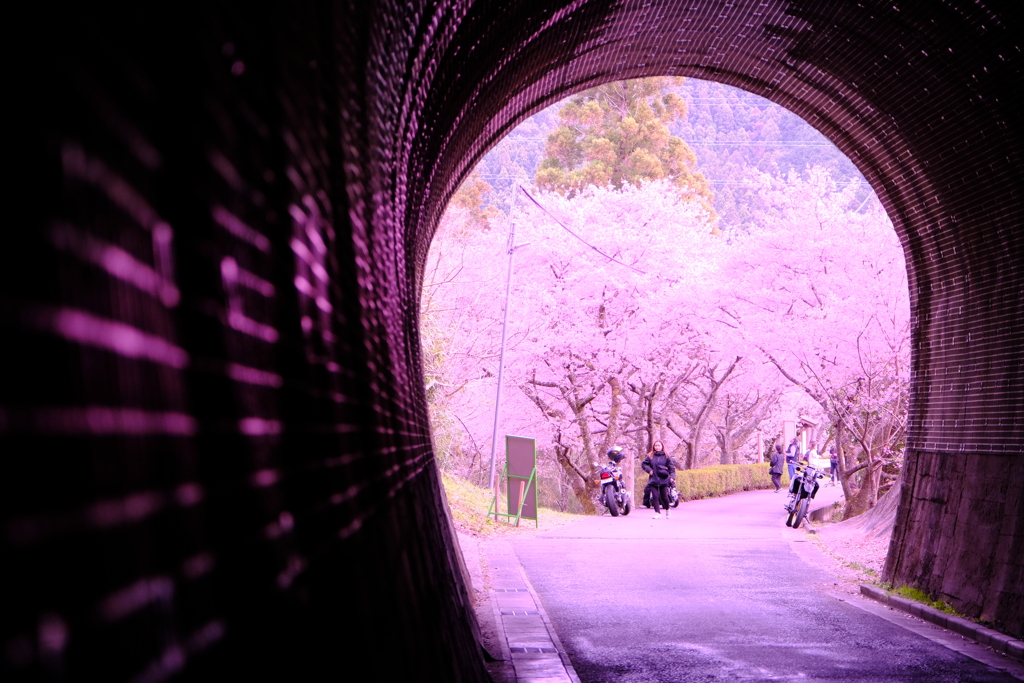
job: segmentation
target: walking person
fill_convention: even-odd
[[[641,464],[642,469],[650,475],[651,497],[655,511],[654,518],[658,519],[662,517],[660,508],[664,506],[666,519],[669,515],[669,489],[674,483],[676,466],[669,456],[664,452],[662,441],[655,441],[652,450]]]
[[[838,472],[838,456],[836,446],[834,445],[829,447],[830,466],[831,484],[835,486]]]
[[[782,444],[776,444],[770,458],[770,467],[769,472],[777,494],[781,488],[781,477],[783,470],[782,466],[784,458]]]
[[[789,481],[792,482],[795,478],[795,469],[799,460],[800,450],[796,437],[794,437],[787,448],[785,461],[786,461],[789,477]]]

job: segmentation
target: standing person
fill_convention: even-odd
[[[804,459],[806,463],[810,465],[815,466],[815,462],[818,457],[815,441],[811,441],[809,445],[809,449],[805,454]]]
[[[781,488],[781,481],[783,458],[783,450],[781,444],[776,444],[770,458],[770,467],[769,471],[773,485],[775,486],[775,492],[778,493]]]
[[[662,441],[655,441],[652,450],[641,464],[642,469],[650,475],[650,484],[652,488],[651,497],[655,509],[654,519],[662,518],[660,507],[665,507],[665,517],[669,517],[669,487],[674,486],[674,479],[676,466],[669,456],[664,452]]]
[[[787,448],[785,461],[787,465],[790,483],[795,479],[795,467],[799,460],[800,450],[796,437],[794,437]]]
[[[838,456],[836,446],[832,445],[829,449],[831,482],[831,484],[835,486],[838,472]]]

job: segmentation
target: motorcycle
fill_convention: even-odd
[[[790,486],[789,498],[784,508],[790,513],[787,518],[786,525],[793,528],[799,528],[808,513],[809,504],[816,494],[819,488],[818,479],[824,478],[825,474],[820,470],[808,464],[796,467],[797,474]]]
[[[621,469],[616,461],[610,461],[599,469],[598,482],[601,487],[601,497],[602,501],[612,516],[616,518],[619,514],[628,515],[631,510],[631,494],[626,488]]]
[[[649,481],[644,490],[643,503],[643,507],[650,508],[654,506],[651,498],[654,487]],[[674,508],[678,507],[680,501],[678,491],[673,484],[669,489],[668,494],[670,507]]]

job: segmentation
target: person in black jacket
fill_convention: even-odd
[[[797,442],[797,438],[794,436],[786,451],[786,458],[785,460],[788,468],[789,478],[791,482],[795,480],[795,469],[799,461],[800,452],[800,448]]]
[[[665,508],[665,517],[669,516],[669,489],[674,483],[676,466],[669,456],[664,452],[662,442],[655,441],[652,450],[641,464],[642,469],[650,475],[650,485],[652,489],[651,499],[655,510],[654,518],[661,518],[660,506]]]
[[[781,488],[781,477],[783,470],[783,450],[781,444],[776,444],[770,458],[770,467],[769,471],[776,494]]]

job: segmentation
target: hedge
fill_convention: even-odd
[[[721,496],[743,491],[767,489],[773,488],[767,463],[738,465],[719,465],[693,470],[680,470],[676,472],[676,488],[679,493],[681,502]],[[642,501],[644,488],[649,477],[641,470],[636,478],[635,500]],[[783,473],[783,486],[788,486],[788,473]]]

